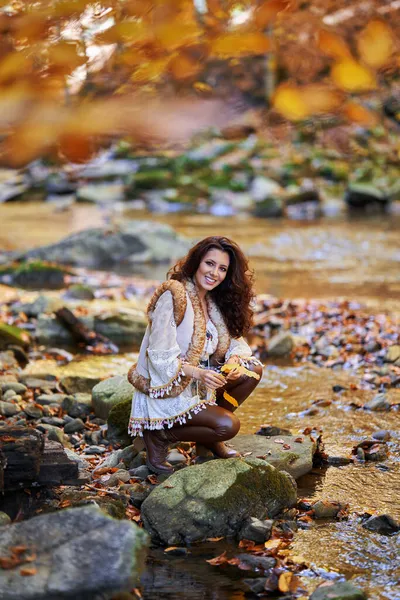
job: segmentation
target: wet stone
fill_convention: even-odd
[[[338,582],[331,585],[324,584],[315,590],[310,596],[310,600],[367,600],[366,594],[349,582]]]
[[[176,449],[173,449],[168,453],[167,460],[170,464],[175,465],[186,464],[187,460],[185,456]]]
[[[267,425],[261,425],[261,427],[256,433],[256,435],[266,436],[268,437],[286,435],[291,435],[291,431],[277,426]]]
[[[3,393],[7,392],[11,390],[15,392],[15,394],[24,394],[27,390],[28,388],[24,385],[20,383],[16,382],[6,382],[1,384],[1,389]]]
[[[104,446],[100,446],[94,445],[86,448],[85,448],[84,452],[87,454],[102,454],[106,452],[106,448]]]
[[[372,434],[372,438],[373,438],[379,441],[389,441],[391,438],[391,434],[389,431],[385,430],[380,430],[378,431],[377,431]]]
[[[312,508],[314,515],[315,519],[332,518],[337,516],[340,511],[346,506],[336,501],[329,501],[319,500],[314,504]]]
[[[43,416],[43,412],[41,408],[33,404],[29,404],[24,407],[24,411],[27,416],[34,419],[39,419]]]
[[[42,423],[59,427],[63,427],[64,425],[64,421],[62,418],[56,417],[50,417],[46,416],[41,419],[41,421]]]
[[[391,405],[387,398],[386,394],[380,393],[382,394],[377,394],[374,398],[370,400],[364,405],[364,409],[375,411],[389,411],[391,406]]]
[[[261,571],[266,572],[270,571],[276,564],[276,560],[271,557],[259,556],[248,554],[241,553],[234,556],[237,558],[244,564],[248,567],[255,572]]]
[[[144,480],[145,479],[152,473],[150,471],[145,464],[140,466],[129,470],[130,475],[133,477]]]
[[[263,577],[264,578],[244,579],[243,582],[253,594],[263,594],[264,591],[265,593],[265,585],[267,581],[267,578]]]
[[[13,389],[8,389],[7,391],[3,393],[3,401],[7,402],[8,401],[14,398],[17,394]]]
[[[131,476],[130,475],[127,471],[123,470],[119,470],[114,473],[107,479],[106,483],[108,487],[112,487],[116,486],[120,484],[120,482],[124,482],[124,483],[128,482]]]
[[[0,402],[0,413],[2,416],[9,417],[13,416],[19,412],[19,407],[14,404],[9,402],[1,401]]]
[[[245,539],[253,541],[257,543],[264,543],[270,538],[273,524],[273,520],[261,520],[254,517],[251,517],[245,524],[243,528],[239,531],[239,539]]]
[[[85,429],[85,425],[83,421],[79,418],[75,418],[64,426],[64,432],[68,434],[82,431]]]
[[[60,394],[57,393],[53,394],[40,394],[40,395],[36,397],[35,401],[40,404],[45,405],[47,405],[56,404],[61,406],[63,401],[69,397],[65,394]]]
[[[140,483],[134,483],[122,488],[129,491],[130,499],[130,503],[137,508],[140,508],[145,499],[148,497],[151,492],[151,487],[147,486]]]
[[[384,515],[373,516],[368,519],[362,526],[370,531],[378,533],[384,535],[389,535],[397,533],[400,531],[400,523],[396,521],[391,516],[387,514],[382,514]]]
[[[2,527],[11,524],[11,519],[8,514],[5,513],[0,511],[0,527]]]

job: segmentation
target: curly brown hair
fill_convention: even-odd
[[[253,273],[249,268],[247,259],[237,244],[228,238],[220,236],[210,236],[197,243],[188,253],[185,257],[178,261],[176,265],[168,271],[168,278],[183,281],[193,278],[203,258],[208,251],[215,248],[229,254],[230,259],[226,278],[215,288],[209,292],[220,310],[230,334],[233,337],[239,337],[246,334],[252,326],[253,312],[250,305],[254,297],[253,286]]]

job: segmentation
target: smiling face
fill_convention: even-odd
[[[226,277],[229,268],[230,258],[228,253],[215,248],[212,248],[204,255],[194,276],[194,279],[200,292],[206,293],[216,288]]]

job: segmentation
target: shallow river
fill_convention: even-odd
[[[311,591],[320,580],[344,576],[367,591],[371,600],[400,600],[400,536],[385,537],[367,531],[360,526],[354,513],[386,512],[400,520],[400,417],[398,412],[370,413],[349,408],[350,402],[364,402],[375,394],[369,391],[347,391],[340,395],[332,393],[332,385],[340,384],[347,388],[358,379],[355,373],[319,368],[311,365],[267,364],[260,387],[239,411],[243,433],[254,433],[263,422],[290,428],[295,434],[309,426],[322,428],[327,452],[334,456],[348,456],[353,446],[380,428],[392,431],[389,459],[382,463],[356,464],[314,471],[299,482],[299,496],[317,499],[338,500],[350,504],[350,520],[341,522],[318,522],[312,529],[299,531],[292,542],[293,554],[304,556],[309,567],[303,584]],[[359,221],[338,220],[309,223],[220,218],[205,216],[164,216],[156,219],[172,224],[181,233],[195,239],[212,234],[223,234],[234,238],[249,253],[257,278],[257,291],[288,298],[332,298],[345,297],[365,301],[372,309],[398,311],[400,292],[400,219],[396,217]],[[223,542],[192,548],[185,558],[168,556],[153,548],[144,581],[144,599],[238,600],[245,597],[240,579],[246,575],[227,568],[210,566],[204,561],[221,553],[226,548]],[[94,207],[81,205],[66,213],[54,213],[44,204],[9,204],[0,207],[0,249],[26,248],[55,241],[73,231],[100,224],[103,218]],[[132,353],[114,357],[77,359],[62,369],[47,361],[31,364],[28,370],[88,375],[125,373],[135,357]],[[307,417],[301,413],[316,399],[333,400],[332,404]],[[166,267],[145,273],[152,278],[163,278]],[[400,389],[388,392],[393,402],[400,402]]]

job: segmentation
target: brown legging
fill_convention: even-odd
[[[217,406],[210,405],[205,409],[194,415],[183,425],[176,425],[170,429],[165,430],[167,435],[171,441],[191,441],[206,445],[231,439],[237,434],[240,428],[240,422],[236,415],[231,413],[237,408],[223,398],[223,392],[226,390],[231,396],[235,398],[239,406],[243,403],[245,399],[249,396],[258,384],[260,380],[243,375],[235,381],[228,382],[221,388],[217,390]],[[250,365],[250,370],[259,374],[261,379],[262,369],[261,365]]]

